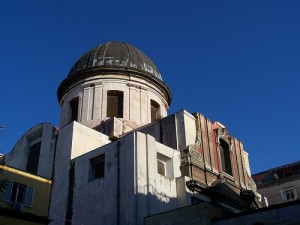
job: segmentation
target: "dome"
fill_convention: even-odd
[[[73,75],[80,71],[84,71],[95,70],[105,68],[119,69],[126,70],[126,69],[144,73],[159,79],[159,80],[163,80],[159,72],[153,62],[142,52],[133,46],[123,42],[112,41],[107,43],[102,44],[94,48],[86,53],[74,64],[69,73],[68,77]]]
[[[102,122],[114,117],[122,121],[122,127],[126,127],[127,131],[144,125],[166,116],[171,102],[172,97],[171,92],[167,85],[162,80],[161,76],[153,62],[143,53],[133,46],[126,43],[113,41],[99,45],[86,53],[81,57],[77,61],[71,69],[68,75],[61,83],[58,88],[57,93],[58,100],[61,108],[61,127],[74,120],[89,127],[97,129],[106,129]]]

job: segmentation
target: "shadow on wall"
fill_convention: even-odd
[[[144,224],[144,219],[145,217],[165,212],[176,209],[179,207],[178,200],[177,198],[168,196],[166,193],[157,191],[152,188],[152,193],[148,192],[148,194],[142,194],[140,193],[135,195],[136,205],[136,211],[137,219],[136,217],[137,223],[135,224]]]
[[[145,203],[146,201],[148,205],[151,213],[157,213],[165,211],[174,209],[179,207],[177,195],[176,197],[176,188],[172,191],[172,185],[165,187],[166,192],[160,191],[159,191],[154,187],[151,185],[147,186],[146,184],[144,187],[144,193],[146,194],[140,194],[142,193],[137,194],[137,199],[141,199],[140,203]],[[170,193],[172,193],[172,197]]]

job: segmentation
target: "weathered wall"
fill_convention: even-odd
[[[61,218],[66,218],[78,223],[91,224],[95,224],[95,221],[100,224],[117,224],[117,220],[122,224],[143,224],[144,217],[152,214],[174,209],[178,207],[176,178],[181,176],[180,169],[180,153],[176,150],[170,148],[156,142],[153,137],[138,132],[134,132],[127,135],[119,140],[83,154],[72,161],[73,173],[71,169],[70,164],[66,158],[71,157],[72,141],[72,135],[76,126],[68,126],[61,130],[58,137],[55,173],[60,175],[54,178],[52,193],[53,198],[51,202],[50,214],[50,218],[54,220],[53,224],[65,224]],[[91,165],[91,159],[105,153],[105,176],[95,179],[90,179]],[[159,153],[169,160],[166,163],[166,177],[157,173],[157,154]]]
[[[196,132],[195,119],[193,115],[182,109],[181,111],[161,119],[161,120],[144,126],[138,129],[137,130],[143,133],[148,134],[154,137],[156,141],[161,143],[171,148],[179,150],[183,150],[186,146],[195,142],[196,136]]]
[[[52,188],[52,196],[51,200],[50,213],[50,219],[56,220],[55,224],[63,224],[67,214],[67,210],[68,201],[70,201],[69,196],[70,189],[69,184],[70,179],[71,159],[84,154],[93,150],[110,142],[106,136],[85,126],[76,122],[72,122],[67,125],[59,130],[57,140],[55,160],[54,173],[54,178]]]
[[[67,211],[68,189],[69,173],[70,163],[72,144],[73,124],[75,123],[71,123],[60,129],[58,134],[57,141],[55,158],[54,171],[53,181],[52,185],[50,206],[49,215],[49,219],[55,221],[55,222],[49,224],[65,224],[66,212]]]
[[[159,142],[170,147],[181,151],[183,157],[187,157],[184,150],[190,145],[194,145],[197,157],[192,156],[191,162],[195,165],[191,170],[187,168],[182,170],[184,176],[194,176],[192,178],[209,186],[216,180],[219,175],[226,177],[236,189],[239,188],[249,188],[253,189],[254,184],[250,176],[250,169],[248,155],[243,148],[243,144],[237,139],[229,134],[226,128],[221,124],[217,122],[212,122],[199,113],[192,115],[189,112],[182,110],[172,115],[166,117],[159,121],[140,128],[138,130],[144,133],[152,136]],[[230,156],[232,171],[232,175],[226,173],[221,167],[219,147],[220,143],[219,139],[225,140],[229,146]]]
[[[145,135],[138,132],[136,134],[136,157],[137,161],[136,170],[137,202],[137,224],[141,224],[141,222],[145,216],[177,208],[178,204],[177,195],[176,178],[181,176],[180,167],[180,152],[174,149],[172,149],[155,141],[155,139],[149,135]],[[158,153],[164,156],[163,160],[165,160],[166,166],[166,175],[164,176],[157,172],[157,159],[159,158]]]
[[[224,219],[219,219],[211,224],[215,225],[251,225],[255,224],[272,225],[276,224],[281,225],[296,225],[300,224],[300,203],[299,201],[295,204],[287,204],[277,205],[273,207],[269,207],[247,213],[242,213],[239,215],[234,216],[234,218]]]
[[[74,127],[73,130],[72,144],[71,159],[73,159],[85,153],[100,147],[111,142],[107,136],[101,133],[83,125],[79,123],[75,122],[73,124]]]
[[[211,225],[211,219],[215,217],[219,217],[223,214],[221,208],[215,206],[207,202],[199,204],[198,204],[186,207],[179,208],[175,210],[151,216],[145,218],[145,225],[164,225],[168,224],[185,225],[189,224],[190,225],[196,225],[200,224]]]
[[[87,224],[95,224],[95,220],[99,224],[117,224],[117,204],[118,200],[117,195],[117,190],[120,185],[118,185],[118,152],[117,154],[118,143],[114,142],[90,152],[74,160],[74,166],[75,170],[74,175],[74,182],[73,186],[69,187],[73,192],[72,199],[73,205],[70,205],[72,215],[71,219],[80,223]],[[102,154],[105,154],[105,162],[104,177],[90,180],[89,178],[90,168],[90,159]],[[122,194],[126,194],[127,191],[123,190]],[[127,182],[132,184],[129,178]],[[127,207],[131,207],[129,203]]]
[[[113,75],[106,74],[104,80],[102,75],[96,75],[88,80],[81,81],[73,85],[67,93],[63,97],[60,103],[61,107],[61,127],[72,121],[71,120],[71,109],[69,103],[71,100],[77,97],[79,98],[79,102],[78,121],[83,124],[89,127],[97,127],[102,121],[107,119],[107,91],[112,90],[122,91],[124,95],[123,112],[123,119],[136,122],[140,126],[151,122],[151,114],[150,101],[151,99],[157,102],[160,106],[160,110],[159,114],[162,118],[167,115],[168,105],[165,99],[166,98],[157,86],[142,79],[133,76],[129,81],[127,75]]]
[[[10,166],[26,171],[28,154],[30,146],[40,141],[41,141],[40,155],[37,175],[39,175],[50,179],[52,175],[53,162],[54,158],[54,150],[55,146],[56,134],[57,129],[52,125],[48,123],[43,123],[35,126],[28,130],[19,140],[11,152],[5,155],[5,163]]]

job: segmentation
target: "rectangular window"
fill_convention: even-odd
[[[165,171],[166,171],[165,167],[165,163],[162,161],[158,159],[157,160],[157,169],[158,173],[164,176],[166,175]]]
[[[27,161],[27,166],[26,171],[28,171],[30,173],[37,174],[38,170],[39,159],[40,153],[41,142],[38,142],[29,147],[29,149]]]
[[[25,195],[26,186],[18,183],[14,183],[13,185],[11,197],[10,202],[17,203],[23,203],[25,202],[25,198],[26,194]]]
[[[99,178],[104,177],[105,173],[105,154],[101,154],[101,155],[95,157],[91,159],[90,160],[90,174],[89,179],[90,181]]]
[[[78,97],[73,99],[68,103],[70,104],[71,114],[71,121],[78,121],[78,114],[79,108],[78,110],[79,104],[79,99]]]
[[[172,158],[169,158],[169,157],[158,152],[157,153],[157,173],[161,175],[172,179],[173,178],[174,178],[173,162]]]
[[[151,122],[153,122],[159,119],[160,118],[159,115],[159,109],[160,107],[158,103],[153,100],[149,101],[151,102]]]
[[[283,189],[281,192],[282,198],[284,202],[292,201],[298,199],[298,197],[297,192],[295,188],[290,188],[286,189]]]
[[[123,118],[123,92],[119,91],[108,91],[107,94],[107,117],[112,117]]]
[[[16,207],[20,207],[19,210],[23,205],[29,207],[33,206],[32,205],[33,195],[33,187],[27,186],[26,185],[11,181],[8,181],[5,189],[3,192],[3,201],[13,203]]]

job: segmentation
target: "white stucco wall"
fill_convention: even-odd
[[[176,183],[176,177],[181,177],[180,168],[180,155],[179,151],[170,148],[155,141],[155,139],[151,136],[136,132],[136,157],[137,161],[136,168],[136,193],[138,194],[137,207],[138,222],[142,221],[145,216],[150,215],[169,210],[175,209],[178,205]],[[166,170],[171,170],[168,176],[160,175],[157,171],[157,155],[158,153],[170,159],[168,163],[167,162]]]
[[[52,185],[52,196],[50,204],[49,218],[54,221],[52,224],[65,224],[65,220],[66,216],[69,191],[70,167],[71,159],[84,154],[102,146],[110,142],[108,139],[108,137],[94,130],[76,122],[72,122],[67,125],[59,130],[58,135],[56,150],[54,172],[54,177]]]
[[[71,159],[73,159],[81,155],[100,147],[111,142],[107,136],[101,133],[83,125],[79,123],[75,122],[73,122],[73,129],[72,144]]]
[[[117,147],[118,143],[114,142],[86,154],[74,160],[75,169],[75,173],[74,177],[75,181],[73,189],[73,200],[72,213],[73,215],[72,220],[84,224],[117,224],[117,206],[118,170]],[[90,159],[102,154],[105,154],[105,168],[104,177],[90,180],[89,178],[90,168]],[[122,194],[127,193],[123,189]]]
[[[65,224],[61,218],[66,218],[69,192],[72,189],[72,221],[85,224],[103,224],[117,224],[117,220],[122,224],[143,224],[144,217],[150,215],[174,209],[179,206],[177,195],[177,187],[176,178],[180,176],[180,152],[156,142],[153,137],[137,132],[133,132],[117,141],[108,144],[74,158],[74,180],[70,186],[70,179],[69,175],[70,171],[70,162],[65,159],[72,156],[72,139],[76,138],[74,130],[77,126],[75,122],[75,126],[70,124],[60,131],[58,139],[57,148],[55,172],[56,176],[53,182],[52,197],[50,211],[50,218],[54,220],[52,224]],[[89,174],[91,170],[91,159],[105,153],[105,177],[89,180]],[[168,177],[158,174],[157,169],[157,153],[161,154],[170,159]],[[84,137],[88,140],[90,136]]]
[[[60,129],[58,135],[57,140],[55,160],[54,169],[54,177],[52,183],[51,198],[50,202],[49,215],[49,219],[54,221],[49,224],[65,224],[66,213],[66,209],[68,194],[68,183],[69,177],[70,159],[71,153],[72,143],[73,123],[71,123],[66,126]]]
[[[196,140],[196,132],[195,117],[188,112],[184,110],[178,111],[180,112],[175,113],[176,119],[176,125],[177,129],[178,149],[181,150],[182,150],[191,144],[194,144]]]

